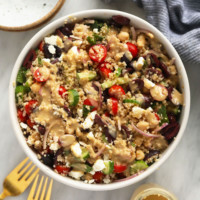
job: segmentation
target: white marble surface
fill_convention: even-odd
[[[64,200],[62,199],[73,200],[79,199],[84,200],[128,200],[135,188],[142,184],[142,183],[151,182],[162,185],[175,193],[180,200],[196,200],[200,199],[200,155],[199,157],[200,147],[199,125],[200,119],[200,108],[199,104],[200,100],[200,89],[199,91],[200,80],[199,76],[200,72],[200,66],[185,63],[185,65],[189,78],[191,89],[191,94],[192,98],[191,105],[191,113],[188,125],[183,138],[173,154],[162,167],[146,179],[139,183],[125,188],[114,191],[102,192],[92,192],[79,190],[66,186],[54,181],[52,199],[57,200]],[[25,155],[22,149],[19,145],[15,137],[10,121],[8,109],[8,85],[12,68],[19,53],[25,44],[41,27],[26,32],[12,33],[0,31],[0,112],[0,192],[2,189],[3,178],[13,169],[18,162],[24,159]],[[131,0],[116,0],[108,6],[99,0],[66,0],[66,3],[60,11],[51,21],[72,12],[89,9],[102,8],[116,9],[128,12],[144,18],[144,14],[142,10],[137,7]],[[29,192],[27,191],[19,197],[14,197],[14,199],[22,200],[27,198]]]

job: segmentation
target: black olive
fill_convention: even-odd
[[[52,58],[53,56],[54,55],[50,53],[48,48],[49,46],[49,44],[44,44],[43,49],[45,59],[46,58]]]
[[[44,164],[52,168],[53,168],[54,162],[54,158],[53,154],[44,154],[46,155],[42,155],[41,161],[42,160]]]

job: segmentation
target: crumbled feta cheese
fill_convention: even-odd
[[[92,179],[87,182],[90,184],[94,183],[94,181],[96,180]]]
[[[59,138],[58,136],[53,136],[53,140],[54,142],[58,142]]]
[[[69,176],[70,176],[78,180],[80,179],[80,176],[81,178],[84,174],[84,172],[80,171],[73,170],[69,172]]]
[[[74,54],[78,54],[78,51],[77,46],[73,46],[71,49],[71,50]]]
[[[33,127],[34,131],[35,129],[38,133],[39,132],[38,129],[38,128],[35,124]]]
[[[78,116],[81,117],[83,116],[83,109],[77,109]]]
[[[58,36],[53,35],[49,37],[45,37],[44,39],[45,43],[52,45],[57,45],[57,42]]]
[[[143,57],[138,57],[140,58],[136,61],[134,61],[133,65],[136,71],[137,70],[141,70],[144,64],[144,60],[145,61]]]
[[[104,161],[100,159],[99,159],[94,163],[93,168],[93,170],[96,171],[100,171],[104,169],[105,167]]]
[[[65,159],[66,165],[66,167],[70,167],[70,163],[66,160]]]
[[[95,174],[95,171],[93,170],[89,172],[92,176],[93,175]]]
[[[106,176],[103,180],[104,183],[107,184],[111,182],[110,178]]]
[[[50,63],[50,59],[43,58],[42,61],[42,63],[48,65]]]
[[[145,78],[143,79],[144,83],[144,87],[148,89],[150,89],[156,85],[151,81]]]
[[[85,120],[82,124],[83,129],[87,129],[91,128],[94,122],[94,119],[97,112],[95,111],[92,112],[87,116]]]
[[[27,127],[27,124],[26,124],[22,122],[21,121],[20,125],[23,129],[27,129],[28,125]]]
[[[57,143],[53,143],[50,145],[50,149],[55,151],[59,149],[59,144]]]
[[[133,115],[132,113],[133,117],[134,117],[138,119],[140,119],[142,116],[145,110],[139,107],[136,106],[132,108],[132,111]]]
[[[79,157],[82,155],[82,151],[79,143],[74,143],[76,144],[71,145],[71,150],[74,155],[74,156]]]
[[[96,28],[94,28],[93,31],[95,33],[99,33],[98,29]]]
[[[87,135],[87,138],[91,140],[91,139],[95,139],[94,138],[93,132],[89,132]]]
[[[48,49],[51,54],[55,54],[56,52],[56,50],[54,46],[53,45],[49,45]]]

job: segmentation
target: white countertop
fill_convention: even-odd
[[[61,184],[55,181],[53,186],[52,199],[57,200],[61,200],[65,199],[70,200],[129,200],[135,188],[144,183],[152,182],[160,185],[175,193],[180,200],[196,200],[200,199],[200,146],[200,134],[199,129],[200,125],[200,92],[199,88],[200,82],[200,66],[184,63],[188,74],[191,90],[191,114],[189,118],[189,122],[184,136],[175,151],[162,167],[150,176],[138,184],[114,191],[102,192],[92,192],[75,189]],[[0,31],[0,103],[0,183],[0,191],[2,191],[2,186],[5,176],[15,167],[17,163],[24,159],[25,155],[15,136],[11,125],[8,108],[8,84],[13,66],[18,55],[24,46],[28,41],[41,27],[25,32],[20,32],[16,33]],[[76,11],[101,8],[114,9],[124,11],[145,18],[143,10],[139,8],[130,0],[115,0],[109,5],[104,3],[99,0],[66,0],[66,1],[63,7],[59,12],[51,21],[65,15]],[[14,197],[14,199],[22,200],[26,199],[28,195],[28,190],[25,193],[18,197]]]

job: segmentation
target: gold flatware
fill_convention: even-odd
[[[26,189],[30,184],[38,173],[39,171],[38,167],[34,172],[34,170],[36,166],[31,164],[33,163],[31,162],[27,162],[29,158],[28,157],[22,161],[5,179],[3,184],[3,188],[4,188],[2,193],[0,196],[0,200],[3,200],[5,197],[10,196],[17,196],[24,192]]]
[[[38,174],[37,177],[36,177],[30,192],[27,200],[50,200],[52,188],[53,182],[53,181],[51,178],[47,192],[46,191],[48,179],[47,177],[44,183],[43,189],[41,193],[41,195],[40,193],[42,186],[44,178],[44,176],[42,176],[42,177],[39,184],[38,189],[37,186],[37,184],[39,176]],[[45,191],[46,193],[46,198],[45,195]],[[37,189],[37,190],[36,192],[36,187]],[[40,196],[40,199],[39,197]]]

